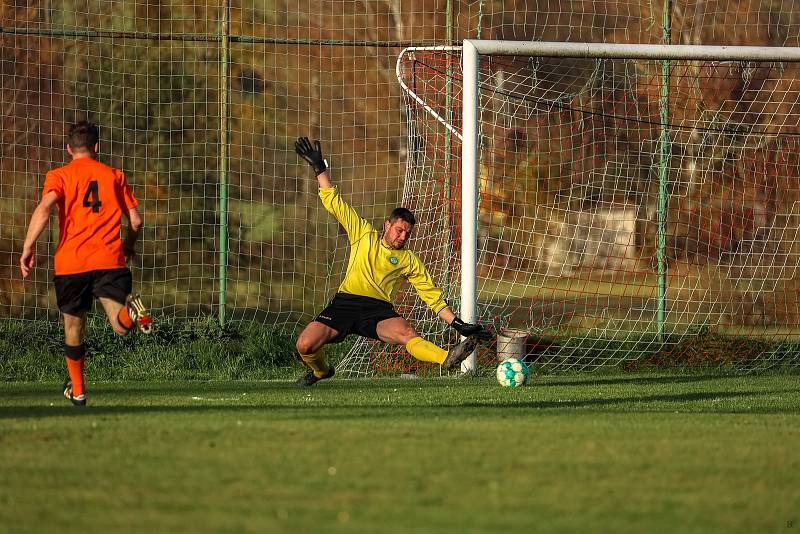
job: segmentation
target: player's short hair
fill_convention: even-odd
[[[390,223],[394,223],[398,220],[402,220],[408,223],[413,226],[417,225],[416,224],[416,220],[412,212],[406,208],[402,207],[398,207],[393,210],[389,216],[388,219]]]
[[[75,150],[86,149],[92,151],[99,141],[99,129],[97,125],[86,121],[80,121],[70,126],[68,134],[68,144]]]

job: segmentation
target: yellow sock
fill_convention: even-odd
[[[442,364],[447,356],[447,351],[420,337],[415,337],[406,344],[407,351],[415,358],[422,361],[431,362]]]
[[[321,378],[328,372],[329,368],[325,360],[323,349],[320,349],[316,352],[309,355],[300,354],[302,361],[311,368],[317,378]]]

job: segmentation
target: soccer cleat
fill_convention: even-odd
[[[150,315],[138,295],[128,295],[126,298],[126,306],[131,319],[140,332],[144,334],[149,334],[152,330],[152,324]]]
[[[86,406],[86,395],[82,394],[77,396],[73,396],[72,391],[72,384],[70,379],[68,378],[62,386],[62,390],[63,394],[67,399],[71,401],[73,405],[78,406]]]
[[[321,377],[316,377],[312,369],[307,369],[306,373],[302,376],[296,381],[296,387],[307,387],[312,386],[316,383],[321,380],[326,379],[333,377],[335,373],[335,369],[333,365],[329,365],[329,370],[325,375]]]
[[[447,356],[442,364],[442,368],[449,371],[457,369],[460,365],[475,349],[478,343],[478,335],[473,335],[461,341],[458,345],[450,349]]]

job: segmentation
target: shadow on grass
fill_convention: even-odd
[[[730,376],[721,374],[703,374],[701,375],[690,375],[638,376],[613,376],[605,377],[601,375],[593,377],[582,377],[572,380],[559,377],[552,380],[543,377],[541,382],[534,378],[535,385],[540,387],[567,386],[598,385],[646,385],[669,384],[693,383],[728,379],[732,378]]]
[[[513,414],[512,410],[546,410],[551,414],[567,410],[588,408],[587,412],[644,413],[662,412],[707,413],[751,413],[755,414],[784,413],[800,414],[800,406],[747,406],[747,400],[758,401],[759,397],[785,393],[798,394],[797,390],[774,391],[719,391],[622,397],[529,401],[515,401],[499,402],[495,399],[487,399],[484,403],[472,402],[429,405],[415,404],[399,404],[396,399],[385,404],[365,403],[326,405],[305,405],[270,403],[268,399],[249,398],[247,404],[239,403],[245,399],[227,399],[199,398],[196,405],[102,405],[77,408],[54,396],[51,402],[59,404],[48,406],[0,406],[0,419],[31,418],[62,416],[72,417],[159,413],[196,414],[216,412],[231,413],[262,413],[265,417],[277,420],[307,419],[342,420],[366,417],[381,418],[419,417],[420,413],[436,413],[437,417],[471,415],[487,412],[502,412],[506,415]],[[723,399],[739,399],[744,404],[739,407],[718,407],[707,402],[718,402]],[[299,398],[308,391],[293,389]],[[239,404],[222,404],[226,402],[236,402]]]
[[[89,382],[92,391],[123,391],[173,394],[201,389],[223,392],[240,392],[244,389],[279,390],[296,390],[294,384],[297,377],[293,375],[289,377],[265,380],[226,380],[190,379],[146,381],[136,380]],[[592,377],[581,376],[572,378],[554,375],[531,376],[527,386],[538,388],[547,387],[617,385],[648,385],[694,383],[730,379],[730,376],[718,374],[690,375],[638,376],[600,375]],[[396,377],[346,378],[337,376],[334,380],[325,382],[323,387],[349,388],[367,390],[395,388],[399,385],[426,388],[440,388],[446,386],[497,386],[493,376],[483,375],[476,378],[464,377],[419,377],[412,379],[403,379]],[[7,382],[15,388],[2,393],[5,397],[24,396],[34,393],[58,391],[61,382]]]

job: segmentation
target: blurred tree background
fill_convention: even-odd
[[[179,317],[215,314],[219,303],[220,235],[221,75],[227,74],[228,191],[227,316],[291,325],[313,313],[334,291],[343,273],[347,247],[335,222],[320,207],[313,178],[293,152],[294,139],[302,134],[321,139],[339,188],[365,218],[376,224],[401,201],[410,147],[404,106],[394,70],[397,56],[405,46],[455,43],[469,37],[527,40],[664,43],[664,4],[641,0],[599,1],[586,0],[486,1],[410,0],[232,1],[229,8],[230,64],[222,66],[220,0],[2,0],[0,7],[0,97],[3,106],[0,155],[0,317],[55,318],[56,307],[49,283],[57,228],[40,241],[38,265],[31,280],[22,282],[17,266],[27,221],[38,199],[46,170],[65,163],[65,125],[85,118],[101,125],[101,161],[123,169],[141,203],[147,225],[133,270],[142,293],[157,312]],[[668,43],[798,46],[800,7],[791,0],[675,0],[666,4],[670,28]],[[563,124],[548,124],[535,139],[512,130],[493,132],[491,143],[499,155],[486,172],[503,185],[494,202],[516,196],[528,203],[543,203],[547,191],[570,191],[621,146],[642,146],[642,139],[606,138],[603,150],[590,143],[580,148],[582,171],[573,165],[567,170],[565,153],[554,154],[547,142]],[[687,254],[679,228],[697,226],[701,212],[689,206],[674,224],[673,255]],[[630,103],[619,97],[614,105],[656,110],[658,94],[643,94]],[[731,167],[740,173],[766,163],[754,152]],[[696,189],[710,209],[727,201],[706,187]],[[530,159],[522,163],[513,160],[513,145],[524,142]],[[742,91],[745,87],[710,87],[706,94]],[[780,180],[797,179],[797,165],[789,164]],[[723,247],[711,229],[704,246]],[[585,199],[572,196],[570,209],[583,209]],[[519,224],[509,212],[498,224]],[[647,189],[633,177],[630,190]],[[720,170],[719,181],[734,179]],[[624,173],[639,164],[628,160]],[[606,131],[623,131],[606,123]]]

